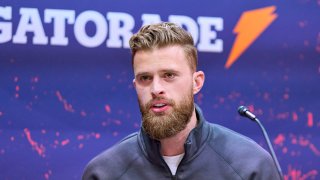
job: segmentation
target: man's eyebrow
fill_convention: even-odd
[[[135,77],[137,77],[145,75],[150,75],[152,73],[144,72],[140,72],[136,74]]]
[[[181,72],[174,69],[163,69],[165,70],[160,70],[161,75],[162,74],[167,73],[172,73],[177,75],[181,74]]]
[[[166,73],[167,72],[179,74],[179,71],[172,69],[164,69],[159,71],[162,73]]]

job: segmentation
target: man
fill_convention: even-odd
[[[205,76],[202,71],[197,71],[197,52],[191,35],[180,27],[172,23],[161,23],[142,27],[130,40],[130,45],[132,52],[132,60],[134,75],[133,83],[137,93],[142,119],[142,127],[140,131],[125,138],[116,145],[94,158],[87,166],[83,176],[83,180],[104,179],[144,179],[148,180],[155,179],[195,179],[199,180],[210,179],[225,179],[236,180],[259,179],[272,180],[279,179],[275,166],[269,154],[262,148],[250,139],[219,125],[209,123],[205,120],[199,107],[194,104],[194,95],[198,93],[204,84]]]

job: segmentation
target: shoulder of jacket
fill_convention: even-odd
[[[84,180],[90,179],[94,177],[100,179],[104,179],[112,177],[119,177],[129,168],[131,163],[141,156],[137,141],[137,133],[133,133],[124,138],[116,144],[108,149],[99,154],[90,161],[84,170],[83,179]]]
[[[209,144],[210,148],[222,159],[224,163],[232,168],[238,175],[244,179],[246,179],[254,173],[257,174],[262,173],[266,167],[273,166],[273,162],[271,157],[269,153],[263,148],[250,138],[243,135],[232,130],[217,124],[210,124],[212,132]]]

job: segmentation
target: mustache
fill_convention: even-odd
[[[174,100],[165,98],[163,97],[157,97],[153,99],[148,102],[145,106],[145,107],[147,110],[151,109],[151,108],[153,105],[155,101],[164,101],[165,103],[166,104],[172,106],[176,105],[175,104]]]

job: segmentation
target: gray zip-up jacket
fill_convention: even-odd
[[[203,116],[199,107],[196,107],[198,121],[198,125],[190,133],[185,143],[185,154],[177,169],[175,177],[172,173],[160,154],[160,142],[152,139],[141,129],[140,131],[130,135],[114,146],[100,154],[88,163],[82,178],[84,180],[113,180],[117,179],[122,180],[168,180],[172,179],[181,180],[202,180],[211,179],[219,180],[223,179],[232,180],[247,180],[251,179],[262,180],[275,180],[280,179],[275,166],[271,157],[265,150],[252,140],[231,130],[216,124],[212,124],[206,121]]]

